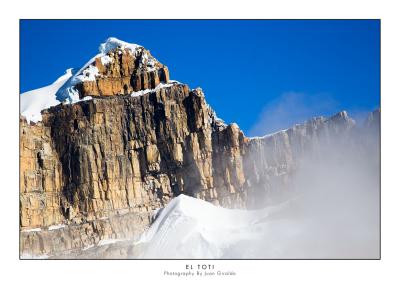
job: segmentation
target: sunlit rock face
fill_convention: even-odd
[[[92,63],[93,69],[97,72],[93,80],[82,81],[78,85],[78,89],[81,97],[90,96],[111,96],[124,95],[143,90],[156,88],[161,83],[167,83],[169,80],[169,73],[168,68],[151,56],[150,52],[142,47],[138,47],[133,51],[127,48],[118,47],[101,56],[96,57]]]
[[[289,184],[301,157],[310,151],[317,155],[321,152],[321,144],[334,140],[346,139],[354,132],[354,123],[344,111],[328,119],[316,118],[287,130],[259,138],[247,138],[236,124],[225,124],[208,105],[201,89],[190,89],[187,85],[169,81],[168,68],[159,62],[144,47],[120,45],[116,41],[113,46],[103,47],[102,54],[91,61],[77,76],[81,81],[70,81],[73,86],[64,91],[77,90],[81,100],[71,104],[62,103],[42,111],[42,122],[28,123],[22,116],[20,123],[20,206],[21,256],[43,255],[50,256],[57,253],[84,249],[109,239],[129,239],[139,235],[150,225],[152,211],[164,206],[174,197],[184,194],[205,200],[226,208],[255,208],[264,206]],[[378,114],[374,113],[367,125],[375,124]]]

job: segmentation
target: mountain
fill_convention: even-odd
[[[115,239],[131,239],[137,237],[151,225],[154,210],[165,207],[173,199],[183,194],[227,208],[256,209],[276,203],[286,198],[284,192],[289,190],[303,158],[310,155],[317,158],[325,155],[324,148],[339,144],[348,147],[356,146],[358,138],[356,124],[344,111],[329,118],[318,117],[289,129],[259,138],[247,138],[236,124],[225,124],[206,102],[204,94],[200,88],[190,89],[187,85],[170,80],[168,68],[159,62],[142,46],[110,38],[100,46],[99,53],[79,70],[69,70],[51,86],[21,94],[20,140],[20,250],[21,256],[55,256],[69,252],[75,252]],[[371,116],[367,123],[376,123],[380,116],[380,111]]]

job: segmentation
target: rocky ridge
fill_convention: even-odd
[[[321,142],[336,139],[353,131],[354,123],[344,111],[328,119],[319,117],[293,128],[260,138],[247,138],[236,124],[226,124],[217,118],[214,111],[208,105],[201,89],[190,89],[187,85],[169,81],[168,68],[156,60],[147,50],[140,46],[129,46],[113,39],[108,43],[103,44],[100,56],[96,57],[61,88],[59,93],[78,93],[80,101],[72,104],[61,104],[42,110],[42,122],[28,123],[22,116],[20,122],[20,217],[21,239],[20,251],[22,256],[44,255],[49,256],[87,248],[107,239],[129,239],[138,236],[151,222],[152,212],[168,203],[175,196],[186,194],[226,207],[253,208],[264,205],[255,200],[260,191],[265,192],[266,200],[288,184],[301,155],[310,150],[317,152]]]

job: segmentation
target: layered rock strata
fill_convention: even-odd
[[[81,98],[91,95],[93,99],[69,105],[61,104],[42,111],[42,122],[28,124],[21,116],[20,125],[20,204],[21,256],[44,255],[52,256],[68,251],[81,250],[108,239],[130,239],[139,235],[150,224],[152,212],[168,203],[170,199],[180,194],[185,194],[206,200],[225,207],[255,208],[265,204],[256,200],[257,194],[264,193],[266,203],[270,195],[279,193],[289,181],[301,156],[308,151],[318,152],[321,142],[349,134],[353,130],[354,122],[343,112],[329,119],[316,118],[306,123],[278,133],[260,138],[247,138],[236,124],[227,125],[216,117],[215,112],[207,105],[202,89],[190,89],[187,85],[169,82],[168,68],[155,61],[148,64],[149,57],[145,49],[139,49],[135,54],[119,47],[107,52],[107,62],[97,57],[92,64],[99,71],[95,79],[75,84]]]
[[[142,47],[138,47],[133,51],[127,48],[118,47],[102,56],[96,57],[91,65],[96,73],[93,80],[89,80],[81,82],[76,86],[82,98],[86,96],[111,96],[126,95],[138,91],[155,88],[161,83],[167,83],[169,80],[169,73],[168,68],[151,56],[150,52]]]

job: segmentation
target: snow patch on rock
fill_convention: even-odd
[[[21,230],[21,232],[26,232],[24,233],[33,232],[39,232],[43,229],[39,228],[31,228],[33,229],[29,229]]]
[[[48,230],[50,231],[54,230],[58,230],[63,228],[66,227],[65,224],[56,224],[58,225],[53,225],[49,226]]]
[[[126,241],[128,239],[102,239],[104,240],[100,240],[97,244],[97,246],[101,246],[113,244],[120,242]]]
[[[104,56],[103,56],[100,58],[101,62],[103,65],[107,65],[112,62],[112,58],[107,55],[106,55]]]
[[[142,96],[143,95],[154,92],[163,88],[171,87],[172,86],[176,84],[180,84],[179,82],[175,81],[170,81],[167,83],[161,83],[157,85],[154,89],[147,89],[134,92],[131,93],[131,96],[134,97]]]

